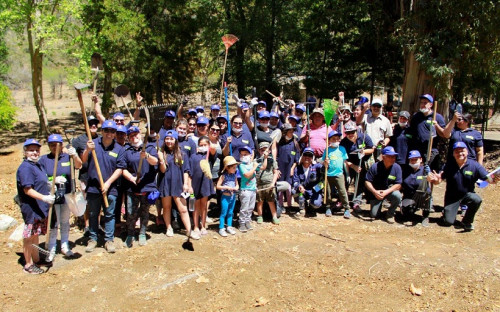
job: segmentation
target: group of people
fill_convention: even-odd
[[[130,248],[137,240],[140,246],[146,245],[150,205],[157,205],[156,224],[165,226],[167,237],[173,237],[181,222],[188,237],[198,240],[207,234],[207,216],[210,199],[214,197],[220,210],[219,234],[224,237],[253,230],[252,219],[256,210],[255,222],[260,225],[264,220],[264,211],[269,208],[272,224],[279,224],[281,212],[293,211],[292,202],[298,203],[297,215],[314,216],[320,208],[328,217],[341,210],[345,219],[353,213],[363,215],[363,197],[370,206],[368,214],[371,219],[384,217],[387,222],[392,224],[398,206],[405,218],[413,218],[416,211],[423,210],[422,224],[426,227],[432,206],[432,185],[447,180],[443,224],[455,224],[459,208],[466,212],[461,223],[466,231],[473,230],[474,217],[482,201],[474,191],[476,181],[480,179],[494,183],[497,179],[483,168],[483,143],[480,133],[470,127],[472,120],[470,115],[457,112],[447,124],[442,116],[432,111],[434,101],[430,94],[420,96],[420,110],[411,116],[405,110],[399,113],[397,124],[393,125],[382,113],[382,102],[361,97],[354,106],[342,105],[330,124],[326,126],[323,109],[318,106],[310,110],[304,105],[290,101],[288,107],[275,103],[269,112],[267,102],[255,100],[238,102],[236,113],[228,119],[217,103],[207,112],[201,105],[184,113],[182,104],[177,111],[166,110],[161,129],[143,137],[138,124],[125,124],[125,116],[121,113],[114,114],[112,119],[105,120],[98,101],[94,96],[96,117],[89,116],[87,122],[92,138],[85,134],[72,140],[72,144],[65,147],[61,134],[52,134],[47,138],[50,154],[40,156],[40,142],[29,138],[24,144],[24,160],[17,171],[17,186],[25,227],[23,235],[26,264],[23,269],[26,273],[39,274],[44,271],[38,266],[54,260],[58,230],[61,236],[61,253],[67,257],[73,256],[68,240],[69,234],[69,210],[64,200],[64,194],[74,191],[71,181],[75,173],[70,170],[70,161],[79,172],[80,189],[85,192],[88,205],[85,219],[89,237],[85,252],[92,252],[97,246],[100,224],[104,225],[104,248],[111,253],[115,252],[115,230],[124,216],[126,227],[125,246]],[[49,225],[51,229],[48,247],[49,256],[41,262],[37,252],[38,235],[45,233]],[[448,158],[440,157],[438,146],[440,139],[449,139]],[[48,210],[52,204],[55,218],[53,224],[47,225]],[[238,227],[232,227],[236,205],[238,209]],[[355,187],[350,201],[348,191],[351,185]],[[139,108],[130,119],[139,119]],[[140,107],[142,97],[137,93],[137,102]],[[381,211],[384,206],[389,207],[384,216]],[[139,233],[136,240],[135,229],[138,225]]]

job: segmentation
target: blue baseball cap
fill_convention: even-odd
[[[118,112],[113,115],[113,119],[118,118],[124,118],[124,114],[120,112]]]
[[[398,152],[397,154],[392,146],[388,146],[383,149],[382,150],[382,155],[390,155],[388,156],[398,155]]]
[[[244,147],[240,147],[239,149],[240,153],[242,150],[249,152],[251,155],[252,153],[252,149],[248,146],[242,146]]]
[[[31,145],[36,145],[41,146],[41,144],[35,139],[27,139],[23,145],[25,147]]]
[[[308,154],[314,155],[314,150],[312,148],[308,147],[306,147],[303,151],[302,153],[303,155],[307,153]]]
[[[117,130],[117,126],[115,122],[112,120],[106,120],[103,124],[101,128],[104,129],[112,129]]]
[[[129,135],[133,133],[139,133],[140,131],[140,129],[136,126],[130,126],[132,127],[128,128],[127,133],[127,135]]]
[[[61,135],[57,134],[53,134],[49,135],[49,136],[47,140],[48,143],[52,143],[54,142],[59,143],[63,143],[63,140]]]
[[[197,118],[196,124],[199,125],[205,125],[209,124],[209,122],[208,118],[204,117],[205,116],[201,116]]]
[[[220,110],[221,109],[219,105],[215,104],[211,106],[211,110]]]
[[[269,119],[270,117],[270,115],[268,111],[260,111],[258,115],[258,119],[262,119],[266,118]]]
[[[227,122],[228,121],[226,116],[222,115],[221,116],[217,116],[216,120],[219,121],[219,119],[223,119]]]
[[[463,142],[456,142],[455,144],[454,142],[453,149],[462,148],[467,148],[466,144]]]
[[[270,118],[279,118],[279,114],[273,111],[273,112],[270,113]]]
[[[369,101],[367,97],[362,96],[361,95],[356,103],[359,104],[363,104],[368,102]]]
[[[267,103],[266,102],[261,100],[262,101],[258,101],[257,106],[260,105],[268,106],[267,105]]]
[[[328,138],[331,138],[333,136],[339,136],[343,135],[341,133],[334,130],[333,130],[329,132]]]
[[[171,137],[177,140],[178,140],[178,135],[177,131],[173,130],[168,130],[166,133],[165,137]]]
[[[298,104],[295,108],[295,110],[298,110],[304,112],[306,111],[306,107],[302,104]]]
[[[192,108],[188,110],[188,114],[190,115],[193,114],[191,115],[196,115],[197,113],[196,109]]]
[[[204,107],[202,106],[197,106],[196,109],[197,112],[204,112]]]
[[[426,99],[430,102],[432,103],[434,102],[433,97],[429,94],[424,94],[420,96],[419,95],[419,99]]]
[[[409,152],[409,156],[408,157],[409,159],[414,158],[420,158],[421,156],[420,152],[417,150],[413,150]]]
[[[117,128],[117,132],[119,132],[127,134],[127,128],[123,125],[118,125]]]
[[[164,117],[166,118],[170,117],[168,118],[175,118],[176,116],[175,112],[172,110],[167,110],[165,113]]]
[[[288,115],[288,119],[292,119],[296,121],[298,123],[300,120],[300,118],[294,115],[290,115],[289,117]]]
[[[249,109],[249,107],[248,103],[244,102],[241,104],[241,108],[242,110]]]

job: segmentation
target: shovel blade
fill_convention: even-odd
[[[73,193],[65,194],[65,199],[68,206],[70,210],[74,215],[78,217],[82,216],[85,212],[87,203],[86,200],[81,192],[77,192]]]
[[[91,85],[87,84],[81,83],[75,83],[74,86],[75,89],[80,90],[87,88]]]

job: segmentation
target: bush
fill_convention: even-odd
[[[17,108],[13,105],[13,101],[10,90],[4,85],[0,82],[0,129],[7,130],[11,129],[14,125],[15,121],[15,117]]]

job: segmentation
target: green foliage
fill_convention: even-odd
[[[13,104],[13,101],[10,90],[4,85],[0,82],[0,129],[4,130],[8,130],[13,127],[15,122],[16,108]]]

